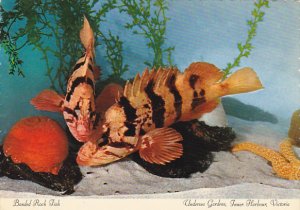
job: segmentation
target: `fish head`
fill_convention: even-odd
[[[135,137],[135,133],[128,135],[129,125],[131,125],[131,123],[127,121],[126,116],[124,112],[124,110],[119,104],[115,104],[109,108],[106,112],[105,114],[105,118],[103,126],[103,131],[108,137],[110,142],[127,142],[128,138]]]
[[[102,136],[102,127],[100,114],[95,112],[93,104],[93,100],[79,100],[79,102],[76,106],[75,108],[65,106],[63,113],[66,122],[72,134],[78,141],[83,142],[94,140]]]

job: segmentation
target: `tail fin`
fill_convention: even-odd
[[[93,31],[86,17],[84,15],[84,21],[83,26],[80,32],[80,37],[81,41],[84,46],[85,50],[86,48],[87,53],[91,53],[93,58],[94,54],[94,38]]]
[[[264,88],[263,87],[257,75],[253,69],[247,67],[237,71],[224,81],[218,84],[221,88],[222,89],[221,94],[220,96],[249,92],[257,90]]]
[[[262,84],[254,71],[250,68],[244,68],[237,71],[224,81],[220,83],[223,73],[218,68],[210,64],[204,63],[195,63],[186,71],[184,77],[183,81],[178,81],[184,88],[180,87],[181,96],[186,98],[182,98],[182,115],[180,120],[184,121],[194,119],[200,117],[205,113],[212,111],[217,106],[219,102],[218,98],[222,96],[233,94],[248,92],[257,90],[262,88]],[[188,96],[184,96],[185,93]]]

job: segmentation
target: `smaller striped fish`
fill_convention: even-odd
[[[123,158],[134,152],[139,151],[139,155],[145,160],[151,163],[160,164],[164,164],[181,157],[183,153],[182,140],[182,136],[175,130],[169,127],[173,123],[179,121],[188,121],[199,118],[204,114],[210,112],[215,109],[219,102],[219,97],[227,95],[254,91],[262,88],[262,85],[255,72],[250,68],[244,68],[237,71],[224,81],[220,81],[224,73],[212,64],[201,62],[192,63],[182,74],[177,68],[160,69],[149,71],[146,68],[141,77],[138,73],[133,82],[127,82],[122,96],[118,98],[117,102],[106,111],[103,127],[103,136],[98,142],[86,142],[81,148],[76,159],[79,165],[103,165]]]
[[[66,96],[62,96],[52,90],[44,90],[31,100],[31,103],[36,109],[62,113],[71,133],[78,141],[85,142],[91,140],[95,140],[101,137],[102,133],[101,114],[103,105],[98,109],[95,103],[95,80],[99,76],[100,72],[99,68],[95,65],[94,58],[94,37],[93,32],[87,19],[84,16],[84,22],[83,27],[80,32],[80,38],[86,52],[78,60],[73,68],[73,72],[68,81]],[[104,94],[105,96],[109,93],[114,100],[116,93],[111,93],[112,87],[110,86],[102,91],[99,97]],[[97,97],[96,101],[101,104],[101,101]],[[115,102],[109,102],[112,104]]]

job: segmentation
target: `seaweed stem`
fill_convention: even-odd
[[[252,49],[254,48],[251,43],[256,34],[256,31],[258,23],[263,21],[263,18],[265,13],[260,10],[264,7],[269,8],[269,0],[258,0],[258,1],[254,3],[254,8],[251,13],[252,17],[252,19],[247,21],[247,25],[249,26],[247,38],[244,44],[240,43],[237,44],[239,52],[238,56],[234,59],[233,63],[228,63],[226,68],[222,71],[224,72],[223,76],[223,80],[226,79],[229,74],[231,74],[231,70],[235,67],[239,67],[241,59],[244,57],[248,57],[250,54]]]

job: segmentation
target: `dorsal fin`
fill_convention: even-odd
[[[159,68],[158,70],[152,69],[149,73],[149,69],[145,69],[141,77],[138,73],[132,82],[128,81],[127,82],[124,89],[124,96],[129,97],[127,98],[133,97],[137,97],[140,92],[144,92],[144,90],[149,83],[151,81],[152,81],[154,85],[153,90],[159,89],[160,87],[165,86],[167,82],[169,77],[173,74],[179,72],[178,69],[168,68]]]
[[[131,95],[135,97],[136,95],[137,97],[137,95],[140,90],[141,79],[139,74],[138,72],[132,84],[132,91]]]
[[[160,68],[159,68],[156,73],[154,80],[155,85],[154,86],[154,90],[159,88],[159,86],[160,88],[163,82],[163,80],[166,74],[167,74],[167,70]]]
[[[149,74],[150,76],[149,71],[147,67],[142,74],[141,79],[140,91],[141,91],[145,88],[148,83],[149,79]]]
[[[123,95],[128,98],[131,97],[132,90],[130,89],[132,89],[132,85],[129,80],[127,80],[126,85],[125,84]]]

